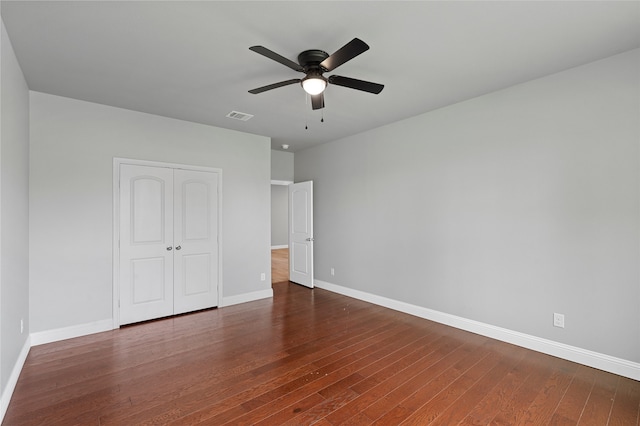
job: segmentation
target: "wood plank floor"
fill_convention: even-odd
[[[282,249],[272,249],[272,283],[277,283],[289,280],[289,266],[288,262],[289,258],[288,253],[288,248]]]
[[[210,425],[457,425],[639,425],[640,386],[639,382],[359,301],[320,289],[311,290],[285,281],[273,284],[274,298],[170,318],[31,348],[3,423],[7,425],[133,425],[141,424]]]

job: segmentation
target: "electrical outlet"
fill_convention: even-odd
[[[265,281],[266,279],[266,273],[261,273],[260,275],[260,279],[261,281]]]
[[[20,321],[20,333],[23,334],[24,330],[24,321],[22,318]]]
[[[556,327],[564,328],[565,326],[565,319],[563,314],[555,313],[554,314],[553,321],[553,325]]]
[[[331,277],[332,276],[336,275],[335,274],[335,269],[332,267],[330,270]]]

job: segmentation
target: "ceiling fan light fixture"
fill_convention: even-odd
[[[322,76],[318,74],[313,75],[309,75],[303,79],[302,78],[301,84],[304,90],[310,95],[317,95],[323,92],[327,85],[327,80]]]
[[[253,46],[249,49],[291,69],[305,74],[303,79],[291,79],[248,90],[252,94],[256,94],[297,83],[301,85],[304,91],[311,96],[311,110],[317,110],[325,107],[323,92],[329,84],[362,91],[378,95],[383,89],[384,85],[367,81],[335,75],[325,78],[322,73],[331,72],[343,64],[351,60],[369,49],[368,45],[358,38],[354,38],[331,55],[322,50],[316,49],[305,50],[298,55],[298,63],[294,62],[287,58],[262,46]]]

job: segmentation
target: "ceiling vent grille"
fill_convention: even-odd
[[[242,121],[247,121],[253,117],[253,115],[236,111],[232,111],[226,115],[226,117]]]

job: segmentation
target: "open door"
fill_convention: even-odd
[[[289,184],[289,280],[296,283],[312,288],[314,287],[313,270],[313,188],[312,181]]]

